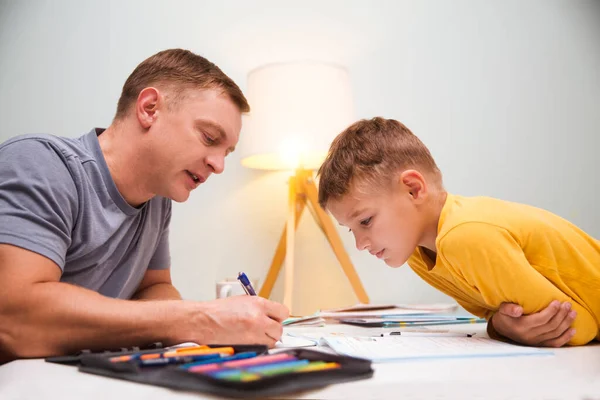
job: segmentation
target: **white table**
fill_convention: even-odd
[[[371,379],[330,386],[321,390],[291,395],[287,398],[317,399],[380,399],[389,398],[412,399],[559,399],[600,400],[600,343],[583,347],[555,349],[553,356],[532,356],[409,361],[396,363],[374,364],[375,374]],[[19,360],[0,367],[0,400],[41,399],[48,398],[64,400],[76,399],[92,400],[121,398],[131,400],[172,399],[214,399],[215,397],[189,392],[184,392],[81,373],[74,367],[47,363],[42,360]],[[344,325],[330,325],[322,328],[286,328],[286,332],[298,334],[311,334],[333,332],[361,335],[375,335],[384,330],[360,328]],[[446,327],[454,331],[476,331],[478,335],[485,335],[485,324]]]

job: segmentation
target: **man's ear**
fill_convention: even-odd
[[[415,170],[406,170],[401,173],[398,182],[403,189],[414,201],[418,203],[422,203],[428,194],[428,190],[426,181],[422,174]]]
[[[149,129],[156,119],[158,114],[158,107],[161,100],[161,95],[157,88],[147,87],[142,90],[138,96],[135,109],[137,118],[141,126],[145,129]]]

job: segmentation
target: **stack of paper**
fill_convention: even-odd
[[[392,304],[380,305],[358,304],[351,307],[328,310],[323,310],[316,314],[324,319],[349,324],[370,327],[419,326],[484,322],[486,320],[473,317],[470,315],[466,316],[447,314],[447,312],[453,311],[457,308],[456,304],[405,305],[396,305]]]
[[[327,310],[322,310],[315,314],[325,319],[337,320],[337,321],[349,318],[361,318],[378,317],[394,315],[398,316],[415,315],[420,315],[433,312],[428,310],[407,309],[398,307],[395,305],[373,305],[359,304],[351,307]]]
[[[287,326],[325,326],[325,320],[317,315],[311,315],[313,316],[299,317],[292,317],[287,319],[282,322],[282,325]]]
[[[513,345],[485,338],[440,336],[406,337],[400,336],[370,337],[329,336],[322,338],[321,342],[327,345],[339,354],[368,359],[374,362],[386,362],[403,360],[433,358],[480,357],[490,357],[528,355],[552,355],[553,352],[543,349]]]

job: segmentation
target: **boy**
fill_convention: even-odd
[[[333,142],[326,160],[320,169],[319,200],[322,207],[328,209],[341,225],[348,227],[353,232],[358,250],[367,250],[391,267],[398,267],[406,263],[425,281],[453,298],[469,312],[489,320],[503,302],[520,304],[526,314],[538,312],[554,300],[570,302],[577,316],[572,325],[570,345],[581,345],[599,337],[600,306],[600,243],[569,222],[547,211],[524,205],[483,197],[468,198],[445,193],[441,173],[425,145],[398,121],[375,118],[357,122],[340,134]]]

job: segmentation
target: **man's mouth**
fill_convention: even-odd
[[[201,176],[196,175],[191,172],[187,170],[186,171],[186,172],[196,184],[202,183],[206,180]]]

